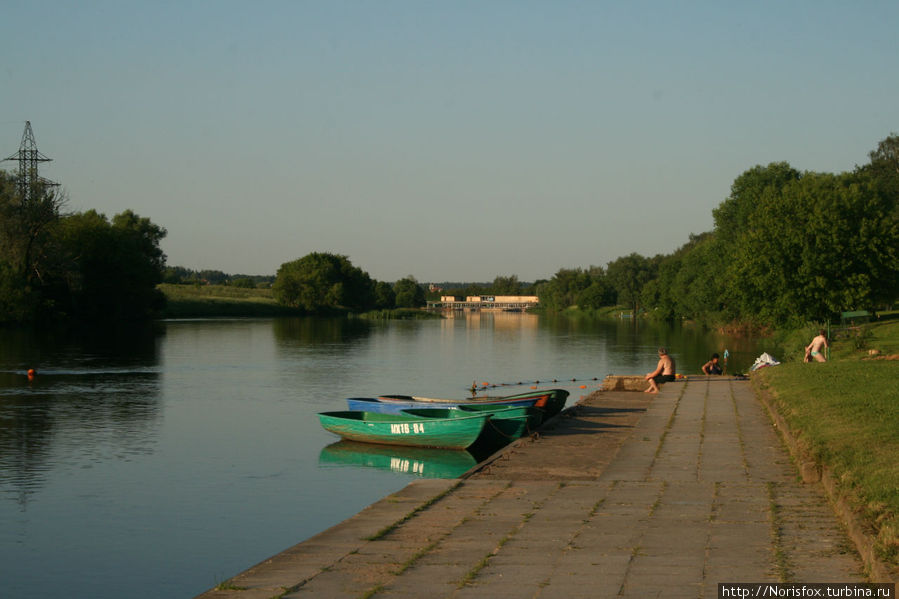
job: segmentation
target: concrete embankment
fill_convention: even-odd
[[[864,582],[863,565],[817,484],[803,484],[766,411],[746,381],[703,377],[664,385],[659,395],[617,391],[596,392],[546,425],[537,439],[522,439],[461,480],[420,480],[366,508],[355,516],[243,572],[200,597],[249,599],[279,597],[500,597],[716,597],[718,582]]]

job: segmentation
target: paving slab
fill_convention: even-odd
[[[658,395],[629,391],[597,391],[544,426],[538,436],[517,441],[460,480],[421,480],[376,503],[350,519],[232,578],[228,583],[201,595],[204,599],[274,597],[454,597],[716,597],[718,582],[865,582],[861,562],[817,484],[803,484],[768,415],[746,381],[717,377],[692,377],[686,381],[666,384]]]

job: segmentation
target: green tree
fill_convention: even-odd
[[[60,218],[60,212],[66,201],[64,196],[53,187],[40,182],[35,182],[28,198],[21,197],[16,178],[0,170],[0,248],[4,260],[15,275],[21,278],[24,285],[39,285],[45,275],[46,265],[52,254],[53,228]]]
[[[856,171],[872,179],[880,192],[886,199],[892,203],[892,212],[893,218],[899,218],[899,135],[892,134],[879,143],[876,149],[869,153],[870,163]]]
[[[789,182],[798,180],[802,174],[785,162],[776,162],[764,167],[757,165],[737,177],[731,187],[731,194],[713,212],[716,234],[726,242],[735,239],[750,227],[750,217],[758,208],[760,200],[767,189],[772,188],[776,192]]]
[[[608,263],[606,271],[608,281],[617,292],[617,303],[631,306],[636,314],[640,305],[643,288],[648,282],[655,278],[658,260],[654,260],[635,253],[626,256],[622,257]]]
[[[426,302],[425,293],[422,287],[413,276],[410,275],[398,281],[394,284],[395,300],[396,307],[408,307],[408,308],[424,306]]]
[[[294,261],[282,264],[278,271],[272,288],[275,299],[285,305],[301,308],[309,312],[318,312],[336,309],[346,309],[358,311],[364,311],[374,306],[374,284],[368,273],[352,265],[347,256],[315,252]]]
[[[111,222],[93,209],[83,213],[73,214],[62,219],[59,229],[59,244],[64,260],[60,275],[65,285],[57,285],[52,296],[60,308],[66,307],[71,315],[85,319],[124,319],[145,318],[155,313],[164,304],[164,296],[155,287],[162,281],[166,258],[159,245],[167,233],[164,229],[128,210],[115,216]]]
[[[596,279],[586,288],[577,295],[576,301],[579,308],[596,309],[614,304],[615,290],[603,279]]]
[[[392,284],[378,280],[375,285],[374,291],[375,307],[379,309],[392,309],[396,307],[396,296]]]
[[[256,284],[252,278],[248,277],[236,277],[231,280],[230,284],[235,287],[239,288],[252,289],[256,289]]]
[[[762,195],[760,208],[751,216],[748,230],[738,239],[736,258],[729,272],[728,290],[744,315],[775,324],[796,324],[809,320],[824,320],[846,310],[871,307],[894,299],[899,291],[899,222],[890,214],[894,206],[874,181],[851,174],[840,175],[807,173],[801,179],[791,182],[780,189],[770,188]]]
[[[578,300],[581,294],[594,282],[590,272],[581,268],[570,269],[562,268],[557,271],[553,278],[537,287],[537,293],[541,305],[549,310],[562,310],[578,304]]]
[[[715,321],[722,319],[722,273],[727,263],[715,233],[705,233],[698,235],[691,234],[688,242],[672,254],[660,258],[656,277],[645,285],[640,297],[646,306],[652,308],[659,318],[669,320],[688,318]]]
[[[518,279],[517,275],[512,275],[510,276],[499,276],[495,277],[492,287],[492,293],[495,295],[515,296],[522,295],[522,286]]]
[[[27,199],[21,195],[17,178],[0,170],[0,311],[0,322],[14,322],[34,319],[48,308],[42,290],[51,277],[58,253],[54,247],[54,229],[58,223],[61,210],[65,203],[65,197],[54,188],[39,181],[35,182]]]

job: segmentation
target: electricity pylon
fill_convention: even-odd
[[[32,199],[32,195],[39,185],[43,186],[58,186],[58,184],[38,176],[38,162],[48,162],[52,160],[38,151],[31,126],[30,121],[26,121],[19,151],[4,160],[9,161],[17,161],[19,165],[17,184],[21,197],[26,202]]]

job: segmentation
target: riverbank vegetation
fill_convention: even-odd
[[[714,230],[694,235],[672,254],[647,257],[635,253],[613,260],[604,267],[561,269],[553,278],[537,287],[542,307],[555,311],[574,305],[591,309],[612,304],[626,304],[636,313],[667,320],[689,319],[718,327],[753,329],[800,327],[810,321],[837,320],[841,312],[857,310],[877,311],[890,307],[899,295],[899,135],[890,135],[869,155],[871,162],[843,174],[800,172],[784,162],[752,167],[734,180],[730,194],[713,212]]]
[[[165,230],[127,210],[110,220],[94,211],[68,215],[61,212],[65,199],[55,188],[39,183],[26,194],[15,177],[0,173],[0,321],[9,322],[56,318],[139,318],[159,314],[166,296],[180,303],[164,313],[168,315],[260,308],[268,314],[273,302],[290,313],[319,314],[376,312],[383,315],[400,308],[420,308],[440,295],[538,295],[542,311],[621,312],[616,306],[626,306],[632,316],[672,321],[689,320],[722,329],[752,331],[801,328],[809,322],[835,321],[844,310],[878,311],[890,307],[899,295],[899,136],[891,135],[878,144],[868,163],[843,174],[800,172],[784,162],[752,167],[735,179],[728,197],[713,210],[714,230],[689,236],[688,242],[670,254],[647,257],[634,253],[614,259],[603,266],[560,269],[551,279],[522,284],[515,276],[497,276],[493,283],[424,288],[412,275],[394,282],[376,281],[344,255],[316,252],[282,264],[275,276],[227,275],[218,271],[194,271],[181,267],[167,267],[160,246]],[[161,282],[193,286],[218,282],[232,288],[271,288],[271,300],[178,299],[171,288],[164,294],[155,286]]]
[[[34,321],[117,319],[145,318],[158,312],[165,299],[155,287],[161,280],[165,257],[159,246],[166,233],[164,229],[128,210],[110,219],[94,210],[76,213],[63,213],[66,198],[57,188],[37,179],[25,190],[18,179],[0,171],[0,324]]]
[[[165,318],[204,318],[227,317],[262,317],[295,316],[303,313],[300,311],[280,304],[274,299],[271,288],[241,287],[243,286],[195,284],[191,285],[164,283],[157,286],[166,298],[165,306],[160,315]]]
[[[899,313],[892,313],[883,321],[858,326],[851,332],[865,338],[863,347],[858,347],[852,335],[835,341],[829,362],[805,364],[798,360],[753,372],[753,382],[770,392],[775,404],[806,453],[827,469],[837,484],[840,492],[869,529],[880,557],[895,568],[899,566],[899,471],[895,464],[899,451],[899,404],[896,391],[896,374],[899,361]]]

